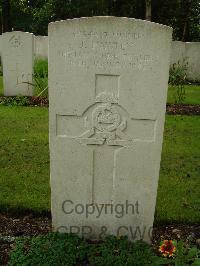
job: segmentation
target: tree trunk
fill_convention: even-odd
[[[146,17],[145,15],[146,20],[151,21],[151,0],[145,0],[146,8]]]
[[[192,0],[183,0],[184,5],[183,6],[185,10],[183,21],[183,32],[181,41],[186,42],[184,41],[188,41],[189,35],[189,22],[191,10],[192,2]]]
[[[2,0],[2,32],[7,32],[12,31],[11,23],[10,10],[10,1],[8,0]]]

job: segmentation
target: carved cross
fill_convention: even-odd
[[[77,136],[71,136],[67,135],[67,132],[63,132],[63,126],[61,130],[57,129],[57,137],[68,137],[73,139],[83,145],[88,145],[89,147],[93,147],[93,180],[91,198],[91,203],[110,203],[113,199],[113,192],[115,184],[117,159],[117,155],[120,150],[134,145],[134,141],[154,141],[155,120],[149,119],[142,119],[132,118],[125,109],[119,105],[119,93],[115,94],[111,92],[106,92],[110,90],[104,87],[104,91],[95,96],[95,103],[88,108],[79,119],[84,121],[86,131]],[[148,129],[151,137],[146,139],[142,138],[136,140],[129,132],[128,127],[135,123],[138,126],[144,126],[144,130]],[[76,116],[57,115],[57,120],[61,117],[69,117],[72,121],[70,122],[67,118],[68,124],[65,128],[69,130],[70,124]],[[102,202],[101,198],[106,199],[106,202]]]

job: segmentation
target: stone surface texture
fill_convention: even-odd
[[[149,242],[153,224],[161,155],[166,103],[172,31],[169,27],[141,20],[111,17],[93,17],[62,21],[49,24],[49,86],[50,108],[50,150],[51,170],[52,216],[54,229],[63,232],[74,232],[89,238],[99,239],[106,234],[127,235],[130,240],[143,239]]]
[[[172,41],[171,52],[170,64],[172,65],[172,64],[180,62],[181,65],[184,61],[185,55],[185,42],[177,41]]]
[[[27,83],[32,83],[33,67],[33,41],[34,35],[31,33],[22,32],[18,31],[14,31],[12,32],[2,33],[2,57],[3,71],[3,75],[4,95],[7,96],[16,96],[14,95],[31,96],[33,93],[33,86]]]
[[[186,42],[185,59],[188,64],[187,74],[187,78],[192,81],[200,81],[200,42]]]
[[[48,36],[34,36],[34,54],[37,58],[48,59]]]

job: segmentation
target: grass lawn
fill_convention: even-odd
[[[33,107],[34,108],[26,107],[6,107],[0,106],[0,137],[0,187],[1,191],[0,196],[0,209],[12,208],[19,209],[29,208],[38,211],[49,208],[50,189],[49,188],[49,171],[48,126],[48,109]]]
[[[161,166],[159,185],[157,200],[156,217],[157,222],[173,221],[180,222],[200,222],[200,147],[200,116],[171,116],[167,115],[166,118],[163,148]]]
[[[183,103],[188,104],[192,104],[192,105],[196,104],[200,104],[200,86],[194,85],[186,85],[185,87],[186,97]],[[175,97],[177,89],[175,86],[169,86],[168,93],[168,97],[167,102],[170,103],[175,103]]]
[[[0,210],[22,210],[30,209],[37,212],[50,209],[49,167],[48,130],[48,108],[26,107],[10,107],[0,106],[0,187],[1,191],[0,196]],[[171,222],[171,221],[192,223],[200,221],[200,211],[199,187],[200,165],[199,155],[200,145],[200,117],[196,116],[167,116],[165,128],[165,132],[158,195],[156,217],[156,222]]]

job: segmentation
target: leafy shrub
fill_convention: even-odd
[[[11,252],[9,264],[10,266],[27,265],[89,265],[136,265],[140,266],[147,265],[163,265],[167,260],[154,255],[153,251],[148,244],[140,241],[133,244],[129,242],[126,238],[121,238],[119,239],[113,236],[107,237],[105,242],[97,244],[90,244],[74,235],[55,233],[51,233],[45,236],[39,236],[31,238],[26,238],[18,239],[15,246],[15,249]]]
[[[35,94],[38,96],[48,96],[48,61],[44,59],[36,59],[34,63],[34,74],[33,76],[34,84],[32,84],[35,88]]]
[[[48,77],[48,60],[44,59],[35,59],[34,66],[34,75],[38,77],[43,78]]]
[[[113,236],[108,236],[104,244],[94,245],[90,250],[90,254],[88,254],[89,260],[90,265],[102,266],[107,265],[132,265],[136,266],[151,265],[165,265],[168,260],[155,255],[152,248],[147,244],[142,241],[137,241],[134,243],[129,243],[125,237],[119,239]]]
[[[177,266],[185,265],[200,266],[200,253],[196,246],[192,247],[186,246],[185,247],[183,241],[179,241],[178,243],[177,241],[177,253],[175,258],[173,262],[174,265]]]
[[[11,266],[18,266],[39,265],[43,266],[54,265],[58,266],[65,265],[90,265],[105,266],[103,265],[111,266],[116,265],[145,266],[168,265],[181,266],[185,265],[200,266],[199,255],[199,250],[195,247],[190,248],[183,245],[183,242],[179,241],[176,246],[178,248],[174,258],[166,258],[160,257],[156,254],[151,246],[142,241],[137,241],[133,243],[129,242],[126,237],[122,237],[108,236],[102,243],[90,244],[84,240],[74,235],[57,233],[51,233],[47,235],[25,238],[21,238],[17,240],[13,251],[11,252],[9,264]]]
[[[0,100],[0,105],[11,106],[28,106],[29,104],[29,98],[25,96],[14,96],[12,97],[2,97]]]
[[[174,93],[175,103],[183,103],[186,97],[186,94],[184,86],[187,82],[186,81],[187,77],[186,72],[188,65],[189,64],[184,61],[181,65],[180,62],[176,63],[175,63],[170,67],[169,76],[169,84],[175,88],[176,88],[176,92]]]
[[[86,249],[87,245],[85,241],[81,239],[74,235],[70,235],[58,233],[51,233],[45,236],[39,236],[31,238],[18,239],[16,243],[15,250],[11,254],[10,258],[9,265],[15,266],[19,266],[24,265],[22,266],[37,265],[45,266],[52,265],[76,265],[83,260],[86,255]]]

